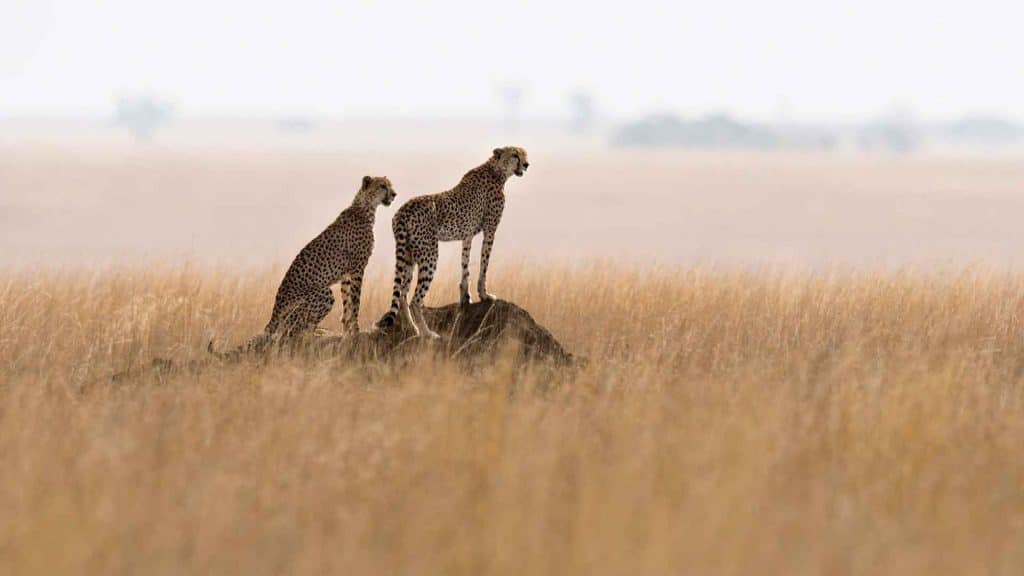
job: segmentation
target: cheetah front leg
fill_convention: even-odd
[[[342,324],[344,332],[349,335],[353,335],[359,332],[358,318],[359,314],[361,295],[362,279],[362,273],[352,273],[343,281],[342,286],[344,294]]]
[[[495,230],[485,230],[484,235],[481,252],[480,268],[477,286],[478,297],[482,301],[486,301],[495,300],[494,296],[488,293],[486,289],[486,279],[491,249],[494,242],[495,234]]]
[[[467,306],[470,302],[469,287],[470,273],[469,268],[472,240],[472,236],[462,240],[461,278],[460,287],[460,306]]]
[[[349,275],[344,275],[340,278],[339,285],[339,291],[342,301],[341,314],[340,318],[343,328],[347,320],[348,312],[350,308],[348,301],[348,297],[351,279]]]

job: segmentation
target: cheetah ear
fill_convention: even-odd
[[[493,151],[493,158],[495,159],[499,159],[501,155],[502,149],[500,148],[495,148]]]
[[[362,184],[362,189],[364,189],[368,188],[372,181],[372,177],[368,175],[363,177]]]

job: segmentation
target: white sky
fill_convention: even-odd
[[[183,115],[466,116],[494,115],[500,108],[496,87],[515,82],[525,89],[523,112],[533,116],[564,114],[569,93],[580,87],[591,92],[602,112],[620,118],[665,111],[687,114],[722,111],[757,119],[855,121],[904,107],[923,119],[943,120],[967,113],[991,113],[1024,119],[1024,2],[1005,0],[864,0],[845,2],[825,0],[588,1],[501,0],[400,2],[285,0],[272,1],[0,0],[0,115],[106,116],[119,95],[150,93],[174,102]]]

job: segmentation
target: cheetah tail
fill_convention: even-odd
[[[400,299],[405,298],[404,288],[407,284],[406,277],[409,273],[411,262],[408,246],[408,232],[401,223],[396,222],[394,226],[396,258],[394,283],[391,303],[389,311],[377,322],[377,327],[383,329],[397,324],[400,307]]]

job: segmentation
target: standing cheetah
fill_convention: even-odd
[[[287,271],[278,290],[271,318],[263,333],[241,347],[239,351],[263,346],[274,339],[291,337],[314,328],[327,316],[335,303],[330,286],[341,281],[344,306],[342,320],[344,331],[349,334],[358,332],[358,317],[363,274],[374,245],[373,227],[377,205],[389,206],[396,196],[389,178],[366,176],[350,207],[341,212],[334,222],[304,247],[296,257]],[[212,340],[207,350],[213,353]]]
[[[501,218],[505,201],[504,186],[510,175],[523,176],[529,165],[526,152],[523,148],[510,146],[493,150],[491,158],[483,164],[469,171],[453,189],[441,193],[413,198],[399,208],[392,221],[396,244],[396,270],[390,310],[377,324],[380,329],[396,324],[400,309],[404,318],[410,321],[417,333],[433,338],[439,337],[427,325],[423,318],[422,303],[431,283],[436,268],[439,241],[462,241],[462,273],[460,287],[460,304],[469,304],[469,263],[472,237],[483,231],[483,238],[477,289],[480,300],[494,299],[486,290],[486,273],[496,230]],[[414,264],[418,266],[418,279],[412,302],[406,303]]]

